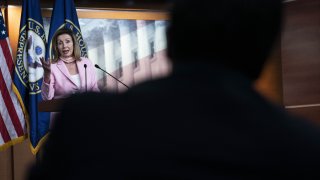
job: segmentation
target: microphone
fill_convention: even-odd
[[[85,92],[87,92],[87,64],[84,64],[85,72]]]
[[[115,77],[113,76],[109,73],[103,69],[102,68],[101,69],[99,65],[95,64],[95,66],[96,68],[101,70],[107,74],[120,83],[129,89],[129,87],[125,84]]]

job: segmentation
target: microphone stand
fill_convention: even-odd
[[[129,87],[118,79],[103,69],[102,68],[101,69],[99,65],[95,64],[95,66],[96,68],[101,70],[107,74],[120,83],[129,89]]]
[[[85,92],[87,92],[87,64],[84,64],[85,72]]]

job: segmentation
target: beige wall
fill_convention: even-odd
[[[13,178],[13,170],[12,165],[13,167],[12,154],[12,148],[8,148],[8,149],[2,152],[0,152],[0,175],[1,179],[6,180],[12,180]]]
[[[35,162],[35,156],[32,154],[30,149],[28,140],[27,140],[22,143],[14,145],[16,146],[11,147],[6,150],[2,152],[0,152],[0,179],[3,180],[24,180],[25,178],[31,163]]]
[[[294,1],[286,4],[284,32],[283,31],[282,40],[281,44],[282,50],[283,88],[284,95],[283,100],[284,104],[290,112],[306,117],[315,122],[320,123],[320,45],[320,0],[306,0],[302,1]]]

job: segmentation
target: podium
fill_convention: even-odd
[[[63,103],[64,103],[65,99],[63,98],[59,99],[55,99],[42,101],[38,103],[38,111],[43,112],[57,112],[61,111]]]

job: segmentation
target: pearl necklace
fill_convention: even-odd
[[[70,64],[75,62],[75,58],[73,57],[69,57],[66,59],[65,59],[61,57],[60,58],[64,63],[69,64]]]

